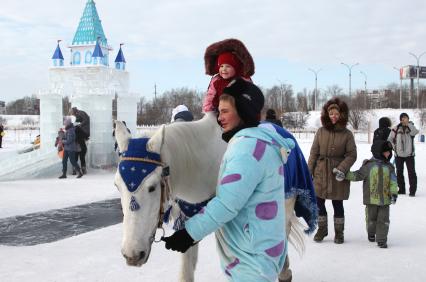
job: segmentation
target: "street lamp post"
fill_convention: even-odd
[[[399,109],[403,108],[402,107],[402,80],[401,73],[399,68],[393,67],[394,69],[398,71],[400,78],[400,82],[399,97]]]
[[[365,72],[361,71],[359,72],[364,76],[364,80],[365,96],[365,107],[367,110],[367,76]]]
[[[408,53],[413,56],[416,59],[417,63],[417,88],[416,92],[417,96],[417,108],[420,108],[420,103],[419,86],[419,76],[420,68],[419,63],[420,59],[426,52],[421,53],[419,56],[416,56],[414,53],[410,52]]]
[[[317,108],[317,94],[318,96],[317,91],[317,77],[318,73],[323,69],[319,69],[315,71],[314,69],[308,68],[308,70],[314,73],[315,77],[315,85],[314,102],[314,112]]]
[[[349,74],[349,97],[351,97],[351,71],[354,66],[359,65],[359,63],[354,64],[350,66],[348,64],[341,62],[342,65],[344,65],[348,68]]]

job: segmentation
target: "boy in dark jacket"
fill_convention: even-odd
[[[390,126],[391,128],[391,120],[387,117],[383,117],[379,119],[379,128],[378,128],[374,131],[373,144],[376,140],[380,140],[387,141],[390,133],[391,131]]]
[[[387,248],[387,237],[389,229],[389,205],[395,203],[397,198],[398,188],[396,180],[395,168],[389,161],[392,156],[392,144],[388,141],[379,140],[374,142],[371,148],[373,156],[370,160],[364,160],[363,164],[360,169],[354,172],[351,171],[346,174],[346,179],[352,181],[363,181],[363,202],[366,206],[366,219],[368,239],[371,242],[377,241],[379,248]]]

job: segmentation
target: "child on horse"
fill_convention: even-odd
[[[254,62],[249,52],[242,42],[236,39],[228,39],[211,44],[206,49],[204,57],[206,74],[211,75],[212,76],[203,104],[203,112],[218,111],[219,98],[222,94],[225,87],[234,79],[238,77],[242,77],[246,80],[251,82],[251,77],[254,73]]]

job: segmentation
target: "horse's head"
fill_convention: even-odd
[[[159,221],[161,204],[164,204],[164,198],[165,189],[162,185],[163,166],[160,159],[161,143],[163,133],[163,129],[151,139],[146,138],[132,139],[125,126],[121,122],[117,121],[115,134],[119,150],[122,153],[115,178],[115,183],[121,194],[121,201],[124,218],[123,219],[123,228],[122,253],[126,260],[128,265],[136,266],[140,266],[146,262],[149,256]],[[156,142],[158,137],[161,142]]]

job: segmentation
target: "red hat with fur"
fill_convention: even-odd
[[[229,52],[224,52],[219,55],[217,61],[217,65],[218,69],[222,64],[227,64],[232,66],[235,70],[237,76],[240,76],[241,74],[241,63],[237,57],[233,53]]]
[[[218,68],[219,58],[222,54],[228,53],[228,55],[222,55],[227,57],[227,59],[234,56],[241,65],[241,71],[240,75],[246,77],[252,76],[255,72],[255,68],[253,59],[251,55],[243,43],[239,40],[231,38],[216,42],[207,47],[204,55],[205,69],[206,74],[210,75],[214,75],[218,72]],[[231,64],[234,68],[236,67]]]

